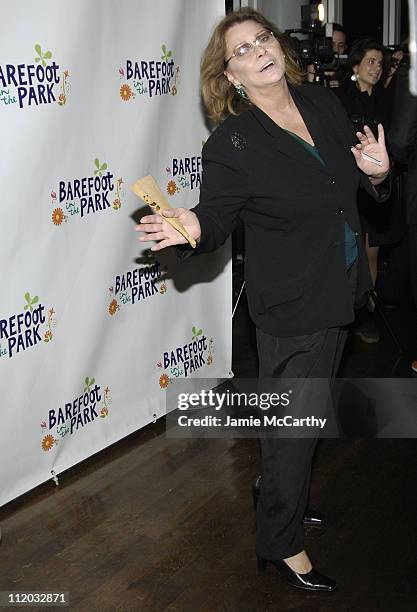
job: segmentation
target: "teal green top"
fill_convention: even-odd
[[[346,267],[349,269],[356,260],[358,256],[358,250],[355,233],[354,233],[349,224],[345,222],[345,255]],[[318,150],[315,146],[311,145],[303,139],[291,131],[285,130],[285,131],[296,139],[313,155],[324,165],[326,164],[321,157]]]

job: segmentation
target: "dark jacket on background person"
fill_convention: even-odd
[[[358,193],[358,206],[361,222],[362,232],[368,236],[370,246],[376,246],[393,244],[399,242],[404,234],[404,226],[401,211],[401,197],[398,167],[392,167],[391,178],[392,190],[390,199],[386,201],[385,205],[378,209],[374,206],[374,202],[364,190],[360,189]],[[361,92],[356,83],[348,79],[338,88],[331,90],[338,97],[346,111],[356,131],[363,131],[364,125],[368,125],[376,137],[378,130],[378,123],[382,124],[385,132],[387,149],[390,150],[388,131],[391,119],[391,109],[388,103],[392,97],[392,89],[388,92],[379,81],[374,87],[370,96],[367,92]]]
[[[405,213],[408,230],[409,277],[415,303],[417,307],[417,98],[409,92],[409,74],[407,65],[401,65],[397,71],[393,110],[393,117],[390,132],[391,150],[396,159],[408,166],[405,175]]]
[[[385,129],[387,128],[389,111],[385,103],[386,93],[382,85],[378,84],[374,87],[371,96],[366,92],[361,92],[355,83],[348,79],[340,87],[332,89],[332,92],[338,97],[352,122],[354,126],[355,131],[363,131],[364,125],[368,125],[377,137],[377,124],[381,122]]]
[[[285,337],[313,333],[321,329],[349,324],[354,318],[352,288],[349,283],[345,258],[345,221],[356,234],[359,253],[357,267],[356,300],[371,288],[368,264],[364,255],[356,203],[357,190],[360,183],[376,200],[385,200],[388,180],[376,190],[365,175],[358,169],[350,149],[357,141],[351,124],[339,102],[329,90],[313,85],[290,87],[290,91],[325,165],[308,152],[302,144],[281,128],[256,106],[250,106],[238,116],[229,116],[210,136],[203,148],[203,175],[199,204],[193,209],[200,222],[202,233],[196,253],[212,252],[222,244],[234,229],[239,215],[245,227],[246,258],[245,263],[246,290],[251,318],[258,328],[272,335]]]
[[[409,88],[409,70],[406,65],[402,65],[397,69],[392,119],[389,137],[392,155],[402,163],[406,164],[408,168],[405,183],[406,222],[410,225],[417,225],[417,97],[411,94]]]

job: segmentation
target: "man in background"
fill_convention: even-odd
[[[347,40],[346,33],[341,25],[337,23],[333,23],[333,32],[332,36],[333,46],[333,50],[335,55],[342,55],[346,53],[347,49]]]
[[[332,78],[337,70],[339,62],[339,56],[344,55],[347,51],[347,40],[346,33],[342,26],[337,23],[333,23],[332,44],[333,45],[334,61],[333,61],[335,68],[331,70],[326,70],[324,73],[327,82],[330,87],[338,87],[339,84],[337,79]],[[309,82],[316,82],[316,73],[314,65],[311,64],[307,66],[307,77]]]

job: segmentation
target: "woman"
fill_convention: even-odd
[[[389,75],[389,68],[390,58],[387,50],[373,39],[367,38],[356,41],[353,46],[346,65],[344,77],[340,87],[334,91],[342,103],[356,130],[363,130],[363,125],[368,125],[376,136],[378,123],[382,123],[386,132],[389,128],[391,105],[384,85],[385,77]],[[360,190],[358,196],[358,205],[365,245],[373,286],[376,284],[378,268],[378,258],[380,246],[398,242],[402,236],[402,228],[399,203],[391,201],[378,210],[372,198],[364,190]],[[372,318],[365,312],[361,312],[364,319],[356,328],[355,332],[365,343],[375,343],[379,341],[379,333]],[[395,195],[393,189],[393,200]]]
[[[239,215],[246,227],[246,288],[250,314],[256,326],[260,377],[331,377],[335,372],[344,342],[342,327],[353,320],[352,282],[358,297],[370,287],[369,272],[363,262],[361,242],[355,240],[360,230],[356,207],[356,192],[360,181],[378,198],[375,187],[387,177],[388,165],[382,127],[376,141],[368,127],[359,137],[360,143],[352,147],[356,139],[349,122],[333,94],[313,85],[301,86],[302,78],[289,45],[277,29],[258,12],[245,8],[227,15],[215,29],[202,59],[202,95],[210,116],[219,126],[203,146],[203,176],[199,205],[192,210],[180,208],[165,212],[166,216],[177,217],[199,245],[194,253],[211,251],[220,246],[232,232]],[[256,550],[260,570],[272,562],[293,586],[309,590],[333,590],[336,582],[314,570],[304,547],[303,516],[307,504],[312,456],[316,441],[312,439],[265,439],[261,440],[263,474],[257,512]],[[137,229],[145,234],[138,240],[159,242],[151,250],[157,251],[168,246],[185,244],[185,240],[163,219],[155,215],[143,217]],[[379,167],[363,153],[381,161]]]

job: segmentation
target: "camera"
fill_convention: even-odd
[[[284,34],[288,37],[298,58],[299,64],[303,71],[307,71],[309,66],[314,66],[314,82],[322,85],[327,86],[332,78],[332,74],[343,64],[346,63],[347,55],[339,55],[334,53],[332,35],[333,37],[333,24],[325,23],[319,9],[322,5],[314,4],[309,5],[305,5],[301,7],[301,28],[285,30]]]

